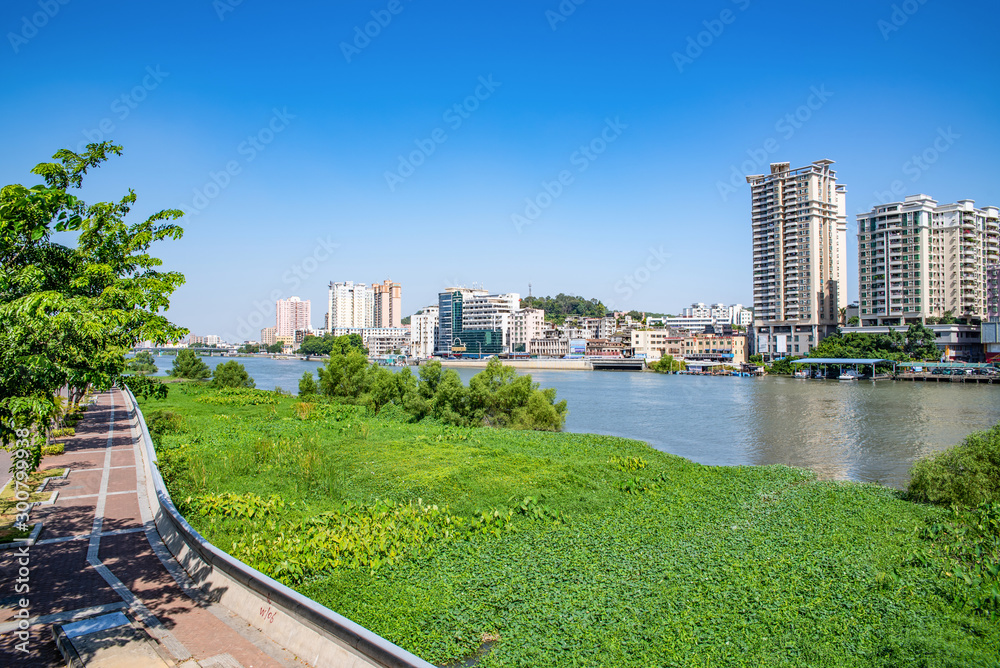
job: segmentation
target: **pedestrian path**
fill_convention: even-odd
[[[70,468],[68,476],[45,488],[60,492],[54,505],[34,508],[30,521],[45,523],[38,541],[30,548],[0,550],[0,666],[65,666],[53,637],[52,626],[124,610],[156,641],[156,648],[168,666],[224,668],[274,668],[306,665],[220,606],[204,599],[188,582],[186,575],[161,543],[147,501],[135,416],[128,413],[121,390],[102,393],[77,427],[76,436],[65,439],[65,454],[43,458],[42,468]],[[31,625],[27,645],[19,634],[17,612],[24,607],[21,598],[27,598]]]

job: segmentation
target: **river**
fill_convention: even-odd
[[[823,478],[876,482],[895,487],[906,486],[910,466],[918,458],[960,442],[968,433],[990,427],[1000,421],[1000,385],[981,384],[803,380],[780,377],[750,378],[699,376],[673,376],[634,372],[564,371],[532,371],[531,375],[542,387],[556,387],[558,400],[567,399],[569,410],[565,431],[606,434],[642,440],[658,449],[709,465],[752,465],[783,464],[813,469]],[[310,361],[238,358],[262,390],[279,387],[295,393],[304,370],[314,371],[322,364]],[[165,355],[156,358],[162,376],[169,368],[174,357]],[[231,358],[203,357],[210,368]],[[465,383],[478,370],[458,369]]]

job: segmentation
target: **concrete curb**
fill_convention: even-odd
[[[135,418],[141,441],[142,464],[146,475],[146,489],[156,528],[166,546],[190,577],[192,581],[209,599],[217,601],[278,644],[314,666],[356,668],[434,668],[432,665],[346,618],[259,572],[212,545],[193,528],[174,506],[157,467],[154,447],[142,414],[130,390],[126,387],[122,390],[130,417]]]

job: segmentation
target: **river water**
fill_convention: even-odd
[[[666,375],[632,372],[568,371],[532,371],[531,376],[542,387],[556,387],[558,400],[567,399],[569,410],[565,431],[607,434],[646,441],[658,449],[709,465],[752,465],[781,464],[811,468],[824,478],[877,482],[894,487],[906,486],[910,466],[918,458],[960,442],[968,433],[990,427],[1000,421],[1000,384],[982,384],[804,380],[780,377],[752,378]],[[316,371],[321,362],[256,358],[238,358],[262,390],[279,387],[295,393],[304,370]],[[162,375],[171,366],[173,356],[156,357]],[[478,370],[458,369],[466,384]],[[204,357],[210,368],[231,358]]]

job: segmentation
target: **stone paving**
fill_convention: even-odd
[[[67,478],[51,481],[47,489],[60,491],[55,505],[34,507],[30,521],[45,523],[37,544],[29,548],[0,550],[0,666],[65,666],[52,637],[52,624],[128,608],[158,642],[162,654],[179,666],[234,666],[272,668],[305,665],[223,608],[200,597],[192,598],[167,570],[148,541],[160,541],[154,525],[143,526],[141,503],[147,503],[137,492],[141,462],[136,461],[132,423],[120,390],[100,394],[77,427],[75,437],[65,438],[65,454],[43,458],[42,468],[71,468]],[[25,652],[18,649],[17,621],[14,617],[21,597],[28,598],[32,622]],[[28,560],[28,591],[17,593],[19,570]]]

